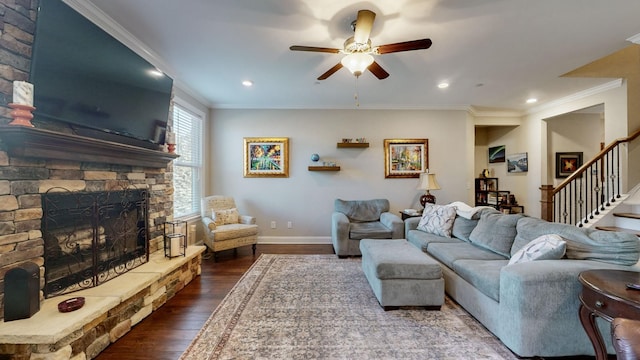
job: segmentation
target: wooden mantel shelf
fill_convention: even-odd
[[[30,157],[46,159],[56,159],[87,162],[107,163],[155,168],[164,168],[171,161],[180,155],[108,141],[36,128],[20,126],[2,125],[0,129],[0,140],[7,145],[7,149],[10,155],[21,157]]]

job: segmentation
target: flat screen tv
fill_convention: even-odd
[[[163,143],[168,118],[173,80],[169,76],[158,74],[154,66],[72,8],[60,0],[41,0],[37,16],[32,60],[30,72],[30,82],[34,84],[34,121],[45,120],[60,122],[68,125],[76,134],[148,148],[157,149]]]

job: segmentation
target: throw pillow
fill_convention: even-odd
[[[564,255],[566,250],[566,242],[559,235],[553,234],[546,234],[548,235],[543,235],[531,241],[513,255],[508,264],[508,265],[537,260],[561,259]]]
[[[456,214],[456,208],[452,206],[434,205],[427,204],[423,210],[423,214],[417,227],[417,229],[440,236],[451,237],[451,233]]]
[[[480,220],[469,236],[470,241],[477,245],[504,256],[508,258],[510,255],[510,251],[516,236],[516,225],[518,221],[523,215],[517,214],[506,215],[501,213],[496,210],[484,210],[481,215]]]
[[[220,210],[212,210],[212,217],[215,222],[216,226],[228,224],[234,224],[239,222],[239,214],[236,208]]]

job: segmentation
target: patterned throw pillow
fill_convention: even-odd
[[[228,224],[235,224],[239,222],[239,214],[236,208],[220,210],[212,210],[212,217],[215,222],[216,226]]]
[[[566,242],[559,235],[553,234],[545,234],[531,241],[513,255],[508,263],[509,265],[517,263],[539,260],[561,259],[564,255],[566,250]]]
[[[440,236],[451,237],[451,233],[456,214],[456,208],[452,206],[434,205],[426,204],[423,213],[422,217],[417,227],[417,229]]]

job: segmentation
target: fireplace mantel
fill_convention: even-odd
[[[0,138],[7,146],[8,153],[13,156],[24,157],[31,157],[47,159],[56,159],[87,162],[93,162],[156,168],[165,168],[170,161],[179,157],[179,155],[171,153],[107,141],[31,127],[5,125],[0,127]]]

